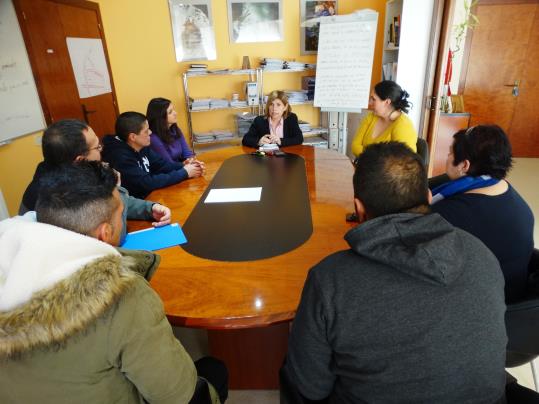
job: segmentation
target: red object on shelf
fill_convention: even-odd
[[[452,67],[453,51],[449,48],[448,55],[446,69],[445,74],[444,85],[447,85],[447,96],[451,96],[451,91],[449,83],[451,81],[452,73]]]

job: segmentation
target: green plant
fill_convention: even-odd
[[[462,42],[465,38],[467,29],[472,29],[479,25],[479,20],[476,15],[472,14],[471,10],[478,2],[478,0],[471,0],[473,1],[464,0],[465,17],[461,23],[453,25],[453,32],[455,36],[455,49],[452,50],[452,54],[460,51]]]

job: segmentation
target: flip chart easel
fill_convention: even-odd
[[[347,112],[360,112],[368,106],[378,17],[378,13],[373,10],[365,9],[346,15],[319,18],[320,26],[319,43],[316,74],[316,81],[314,105],[320,107],[323,111],[336,112],[337,120],[330,127],[330,136],[329,143],[330,147],[345,153],[347,138]],[[335,118],[336,114],[329,114]]]

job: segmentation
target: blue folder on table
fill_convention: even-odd
[[[187,241],[185,236],[181,228],[177,222],[163,227],[151,228],[133,232],[127,234],[124,242],[120,247],[127,249],[131,249],[148,250],[152,251],[186,243]]]

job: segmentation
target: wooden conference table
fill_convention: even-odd
[[[345,222],[345,214],[353,209],[352,166],[348,157],[333,151],[306,146],[293,146],[282,150],[304,157],[313,228],[313,234],[304,244],[289,252],[271,258],[240,262],[228,262],[205,259],[190,254],[178,247],[160,250],[161,264],[150,283],[161,297],[168,318],[172,325],[207,329],[210,351],[212,355],[225,361],[229,370],[231,388],[269,389],[278,387],[278,370],[286,354],[289,324],[294,317],[308,270],[329,254],[347,248],[343,236],[352,226]],[[207,172],[204,177],[190,180],[153,192],[147,199],[167,205],[172,211],[172,221],[183,225],[225,159],[254,151],[249,148],[235,146],[202,154],[199,158],[206,163]],[[129,231],[147,227],[147,222],[129,222]]]

